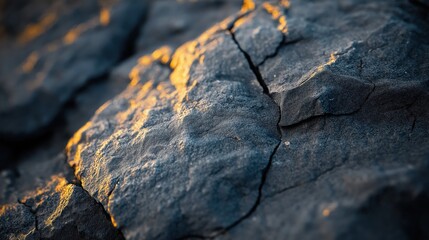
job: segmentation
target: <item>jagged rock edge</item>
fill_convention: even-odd
[[[110,223],[114,229],[116,229],[120,238],[121,239],[125,239],[124,235],[121,229],[120,228],[115,226],[113,222],[113,218],[114,219],[106,209],[104,205],[94,197],[83,187],[81,183],[81,179],[76,175],[75,171],[75,167],[70,165],[68,162],[67,156],[66,159],[65,157],[68,168],[71,168],[74,178],[72,181],[66,179],[67,183],[75,186],[82,189],[90,198],[94,200],[96,204],[100,206],[106,218]],[[107,198],[108,199],[115,189],[117,184],[116,182],[114,186],[109,192]]]
[[[280,128],[286,129],[290,129],[302,124],[304,124],[312,121],[315,119],[327,117],[331,117],[346,116],[354,115],[361,111],[363,107],[366,103],[370,97],[374,92],[376,88],[376,86],[374,83],[370,83],[372,84],[372,88],[360,106],[355,110],[351,112],[347,113],[336,114],[334,113],[324,113],[317,115],[312,116],[304,119],[300,121],[289,125],[283,126]]]
[[[137,33],[141,26],[146,22],[149,12],[152,7],[152,2],[149,0],[146,12],[141,16],[133,30],[129,32],[131,33],[126,41],[126,45],[130,45],[130,47],[125,47],[123,50],[121,59],[110,69],[112,69],[117,66],[122,62],[129,58],[135,51],[134,47],[136,41],[139,36]],[[75,168],[68,163],[68,157],[65,158],[66,164],[71,169],[76,182],[72,182],[67,180],[68,184],[71,184],[82,189],[88,196],[96,202],[96,204],[100,205],[103,213],[111,224],[117,231],[121,239],[125,239],[124,235],[120,228],[114,226],[112,219],[112,217],[109,213],[105,208],[104,205],[95,198],[83,187],[81,183],[81,179],[76,175]],[[110,70],[104,74],[100,77],[89,79],[88,83],[83,86],[75,91],[72,95],[73,95],[69,101],[64,104],[66,105],[73,101],[78,96],[80,92],[103,79],[107,78]],[[116,183],[110,192],[108,197],[112,194],[116,187]],[[62,111],[61,111],[56,115],[60,116]],[[38,217],[35,215],[36,219]]]
[[[76,183],[68,182],[68,184],[70,184],[82,189],[90,198],[94,200],[96,204],[100,206],[106,218],[111,224],[114,229],[116,229],[117,232],[120,238],[120,239],[125,240],[124,234],[122,232],[120,228],[114,226],[112,219],[112,217],[105,208],[103,204],[93,197],[80,183]],[[113,192],[114,188],[112,191]]]

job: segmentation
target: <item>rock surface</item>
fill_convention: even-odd
[[[161,57],[160,62],[146,68],[144,60],[139,67],[142,72],[134,78],[127,90],[101,108],[93,119],[73,137],[68,148],[68,158],[84,188],[105,205],[126,238],[135,239],[148,238],[169,239],[201,234],[231,225],[250,210],[258,198],[258,188],[264,171],[279,140],[276,124],[278,120],[278,108],[270,98],[264,94],[243,56],[226,30],[215,27],[195,41],[190,42],[178,49],[171,60],[172,70],[161,63],[168,55]],[[137,214],[132,209],[136,207],[146,214]]]
[[[121,59],[128,48],[128,40],[145,14],[145,1],[124,0],[122,1],[100,3],[97,1],[57,2],[41,11],[37,17],[38,21],[27,25],[20,34],[10,34],[3,38],[0,51],[1,71],[0,87],[1,91],[0,112],[0,134],[5,138],[20,138],[33,134],[50,124],[63,106],[75,92],[89,81],[102,76]],[[32,3],[22,9],[32,8]]]
[[[56,177],[51,180],[45,188],[39,189],[29,197],[22,200],[17,203],[3,206],[0,222],[1,226],[0,233],[10,239],[115,239],[123,239],[121,233],[113,227],[108,216],[101,205],[91,198],[89,194],[79,186],[69,183],[63,178]]]
[[[198,2],[174,2],[168,6],[168,14],[160,14],[160,9],[167,6],[159,1],[147,2],[147,12],[146,16],[138,26],[140,32],[132,37],[133,41],[126,44],[128,58],[109,69],[105,76],[87,81],[84,86],[75,91],[67,102],[60,110],[54,121],[47,126],[40,126],[23,141],[17,139],[10,135],[2,136],[6,139],[0,139],[0,169],[8,168],[0,171],[0,203],[16,202],[16,196],[22,196],[28,190],[44,186],[46,180],[62,172],[64,168],[63,150],[70,137],[83,125],[89,120],[94,113],[103,103],[121,92],[129,82],[129,74],[131,70],[141,56],[140,52],[150,52],[159,45],[141,44],[137,47],[138,43],[144,39],[152,39],[151,42],[155,42],[152,31],[143,31],[146,27],[157,26],[164,31],[163,35],[177,40],[161,43],[176,47],[183,42],[199,35],[203,29],[207,28],[240,9],[240,1],[215,1],[207,6]],[[39,2],[14,2],[6,3],[5,9],[0,6],[1,16],[3,25],[7,26],[10,35],[19,34],[25,27],[18,24],[10,24],[19,16],[20,22],[35,22],[47,7]],[[173,31],[169,28],[170,21],[165,18],[180,19],[186,18],[187,23],[180,33]],[[193,14],[192,18],[201,17],[201,21],[191,25],[188,14]],[[56,31],[47,31],[43,37],[48,38]],[[37,49],[37,42],[28,43],[29,47]],[[32,102],[30,107],[36,107],[37,102]],[[71,61],[80,62],[81,59],[76,58]],[[200,16],[211,15],[207,19]],[[48,57],[56,58],[55,54]],[[31,121],[31,118],[26,118],[26,121]],[[47,106],[41,106],[44,110]]]
[[[240,11],[207,30],[194,40],[178,46],[207,27],[218,12],[231,10],[236,2],[214,1],[204,5],[193,5],[189,2],[168,4],[164,1],[154,2],[147,18],[157,19],[142,27],[135,43],[137,53],[155,51],[143,57],[136,54],[114,70],[106,83],[94,84],[75,101],[85,115],[104,100],[94,98],[118,94],[99,108],[91,119],[70,140],[66,148],[66,156],[50,154],[48,158],[36,155],[12,169],[4,170],[0,179],[2,190],[0,217],[0,235],[8,239],[70,238],[97,239],[189,239],[197,238],[236,239],[429,239],[429,203],[429,15],[426,1],[389,0],[377,1],[284,0],[278,1],[257,1],[245,0]],[[178,20],[152,37],[145,37],[171,18],[159,15],[163,8],[166,13],[177,12]],[[188,21],[198,21],[199,14],[182,16],[195,7],[207,12],[207,19],[195,25],[195,32]],[[66,113],[71,133],[83,119],[75,111]],[[108,90],[120,86],[127,71],[132,81],[123,92]],[[25,182],[42,172],[47,172],[40,180],[37,191]],[[48,159],[32,177],[32,163]],[[19,179],[16,173],[24,173],[25,178]],[[98,95],[104,86],[107,93]],[[181,3],[185,8],[174,11]],[[130,63],[138,61],[131,71]]]

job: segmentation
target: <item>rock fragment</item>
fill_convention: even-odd
[[[15,204],[4,205],[0,215],[1,231],[2,235],[12,240],[15,237],[22,239],[123,239],[121,234],[112,224],[109,217],[104,211],[102,205],[98,203],[85,191],[79,186],[67,182],[64,178],[54,176],[47,186],[39,189],[20,200],[20,202]]]

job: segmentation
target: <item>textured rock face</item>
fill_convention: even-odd
[[[0,90],[1,94],[0,109],[0,134],[4,137],[20,137],[33,134],[49,124],[56,116],[65,102],[69,100],[73,93],[88,82],[107,73],[108,69],[118,62],[127,49],[128,40],[139,22],[145,15],[145,1],[124,0],[110,3],[101,4],[96,1],[58,2],[38,13],[38,22],[30,24],[17,35],[11,34],[4,37],[0,54],[1,68]],[[28,9],[33,6],[29,3]]]
[[[23,141],[13,134],[7,134],[0,137],[0,169],[8,168],[0,171],[0,203],[16,202],[16,197],[25,195],[28,190],[32,190],[45,185],[45,181],[58,174],[64,172],[64,158],[63,150],[69,139],[77,130],[89,120],[99,106],[125,89],[129,82],[129,73],[136,63],[138,58],[144,53],[150,52],[158,46],[165,44],[175,47],[192,38],[200,35],[202,31],[240,9],[241,1],[214,1],[207,5],[200,2],[170,2],[167,6],[164,1],[151,1],[146,3],[147,7],[139,12],[140,16],[145,16],[132,33],[127,33],[127,41],[120,45],[116,46],[114,50],[125,49],[124,60],[108,69],[105,76],[87,80],[78,90],[73,92],[63,107],[59,110],[55,119],[46,126],[37,125],[30,133],[25,135],[30,138]],[[26,27],[23,23],[36,22],[44,12],[49,12],[50,6],[38,1],[22,2],[13,1],[4,5],[0,4],[1,18],[0,28],[5,27],[10,36],[0,36],[0,41],[7,39],[17,38]],[[38,38],[49,39],[59,31],[66,33],[69,29],[74,29],[73,23],[79,24],[84,20],[81,15],[76,14],[68,17],[57,15],[63,19],[57,28],[51,27]],[[79,5],[78,12],[86,12],[94,18],[101,17],[101,9],[108,6],[104,3],[100,5],[94,4]],[[185,25],[179,33],[170,28],[171,19],[185,20]],[[40,44],[36,40],[20,46],[19,52],[28,49],[38,49]],[[34,101],[27,106],[40,108],[44,111],[52,110]],[[155,41],[156,35],[152,32],[157,26],[157,32],[162,32],[164,41]],[[97,42],[98,34],[93,34],[84,41]],[[58,54],[52,54],[46,57],[45,61],[54,61]],[[73,58],[69,65],[74,65],[82,62],[81,58]],[[117,19],[111,17],[108,27],[114,27]],[[3,75],[2,79],[14,79],[13,74],[9,70],[9,75]],[[31,116],[19,115],[27,122],[33,121]],[[197,23],[192,23],[191,18],[201,18]],[[15,59],[11,59],[17,62],[16,70],[20,68],[20,63]],[[70,26],[60,27],[67,21]],[[75,84],[73,81],[63,85]],[[20,92],[24,88],[20,88],[15,91]],[[36,93],[39,89],[30,89]],[[1,61],[12,61],[8,58]],[[84,48],[92,46],[88,43]],[[100,56],[105,53],[101,53],[93,58]],[[6,96],[0,93],[0,98]],[[133,13],[135,9],[126,13]],[[142,40],[146,44],[139,44]],[[123,13],[121,17],[127,16]],[[162,13],[162,9],[167,12]]]
[[[255,40],[243,37],[240,44],[258,66],[270,92],[281,109],[281,118],[282,142],[274,156],[263,191],[263,200],[254,215],[220,238],[318,239],[424,239],[429,236],[424,226],[429,223],[428,210],[427,165],[429,161],[429,117],[426,107],[429,102],[427,25],[415,7],[403,1],[372,3],[361,3],[358,8],[351,3],[317,1],[304,4],[293,4],[286,14],[288,30],[283,43],[277,48],[275,56],[266,50],[254,51]],[[235,29],[236,34],[249,35],[248,26]],[[321,11],[310,15],[307,8]],[[265,56],[269,56],[264,63],[260,63]],[[279,41],[272,39],[273,47]]]
[[[170,57],[166,54],[147,67],[145,57],[134,71],[140,71],[126,91],[99,109],[96,117],[76,134],[69,144],[69,159],[84,187],[105,205],[126,238],[134,239],[149,238],[169,239],[201,234],[231,225],[250,210],[258,197],[258,188],[271,154],[279,141],[276,124],[278,120],[278,109],[271,99],[262,92],[244,57],[235,44],[227,30],[223,30],[222,25],[212,29],[196,40],[188,43],[176,51],[171,61],[172,70],[161,63]],[[132,211],[138,207],[144,214]]]
[[[0,176],[0,186],[7,197],[0,198],[2,203],[10,203],[0,208],[0,235],[8,239],[16,237],[31,239],[47,238],[120,239],[182,239],[193,238],[238,239],[429,239],[429,205],[429,20],[426,1],[348,1],[313,0],[251,1],[245,0],[240,11],[176,49],[178,45],[196,32],[180,31],[168,41],[162,37],[181,28],[181,22],[159,31],[155,38],[143,37],[160,23],[172,19],[155,14],[165,8],[167,13],[182,3],[155,2],[148,17],[159,19],[141,28],[142,36],[136,38],[138,51],[144,52],[159,46],[152,54],[139,57],[138,63],[130,72],[131,82],[125,90],[101,106],[90,121],[77,131],[66,147],[66,159],[45,162],[48,176],[40,180],[48,185],[34,192],[21,180],[11,184],[1,182],[16,172],[7,170]],[[207,9],[228,9],[236,2],[210,3]],[[116,69],[117,78],[127,71],[134,57]],[[94,84],[93,91],[87,91],[82,97],[82,107],[91,101],[85,99],[98,94]],[[17,167],[20,173],[31,172],[31,164],[26,162]],[[182,21],[196,20],[191,14]],[[190,9],[177,10],[179,16]],[[195,24],[201,28],[206,22]],[[66,161],[71,168],[61,165]]]
[[[44,189],[39,189],[28,198],[21,200],[16,204],[5,205],[0,215],[0,220],[1,228],[0,233],[10,239],[121,239],[123,238],[117,230],[112,225],[108,216],[104,211],[102,206],[93,199],[80,187],[69,183],[63,178],[53,178]]]

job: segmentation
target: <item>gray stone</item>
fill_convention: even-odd
[[[17,182],[9,186],[6,202],[18,197],[20,202],[3,206],[0,212],[1,233],[9,237],[23,234],[31,237],[54,238],[121,238],[134,239],[214,238],[221,239],[427,239],[429,219],[429,67],[429,29],[425,1],[314,0],[252,1],[246,0],[241,11],[176,49],[190,34],[181,22],[159,31],[159,42],[146,39],[148,46],[171,45],[159,49],[148,55],[136,57],[113,71],[111,76],[120,78],[129,72],[131,81],[126,90],[100,107],[89,122],[76,133],[67,146],[67,162],[73,168],[77,182],[66,181],[62,164],[46,163],[46,171],[54,176],[48,186],[32,194],[27,192],[35,185],[25,185],[26,178],[18,179],[11,170],[3,171],[1,180]],[[95,86],[77,101],[86,114],[85,107],[103,86]],[[174,13],[174,8],[162,1],[156,1],[151,16],[165,22],[168,17],[154,14],[164,6]],[[30,172],[31,166],[23,164],[16,168],[19,172]],[[146,26],[143,31],[157,28],[156,22]],[[176,31],[170,42],[162,40],[163,36],[170,36]],[[133,61],[138,63],[131,71],[129,65]]]
[[[1,235],[2,239],[124,239],[121,234],[112,224],[108,216],[104,211],[102,205],[98,203],[88,195],[89,194],[80,187],[69,183],[63,177],[54,176],[50,182],[44,187],[34,192],[30,193],[18,203],[6,205],[2,206],[2,211],[0,211]]]
[[[125,91],[98,111],[94,118],[73,137],[68,146],[68,156],[77,176],[82,182],[82,186],[104,205],[127,239],[168,239],[210,234],[233,224],[250,210],[258,199],[261,180],[271,155],[279,140],[276,124],[278,120],[278,110],[273,101],[263,93],[248,64],[227,30],[222,30],[222,24],[213,28],[196,40],[186,44],[176,51],[171,62],[172,69],[156,60],[147,68],[143,63],[136,67],[140,72]]]
[[[406,1],[359,2],[359,8],[356,1],[315,1],[301,2],[293,1],[287,13],[288,31],[285,36],[285,43],[271,56],[263,51],[254,59],[266,59],[259,69],[269,91],[281,109],[282,142],[274,155],[263,189],[262,200],[254,213],[219,238],[300,239],[423,239],[429,237],[425,227],[428,223],[429,190],[427,177],[429,158],[429,114],[426,106],[429,102],[429,70],[426,63],[429,58],[427,28],[419,9]],[[287,43],[288,39],[300,39],[292,44]],[[273,40],[271,46],[276,49],[277,43]],[[242,38],[250,43],[255,40]],[[316,9],[310,15],[309,9]],[[238,33],[240,28],[232,30]]]
[[[5,204],[14,203],[35,190],[33,189],[42,188],[50,181],[53,176],[62,177],[72,181],[75,179],[71,168],[67,165],[64,153],[51,156],[53,154],[46,150],[40,150],[38,151],[32,152],[32,156],[28,157],[17,166],[13,168],[10,168],[0,171],[0,204]]]
[[[40,239],[40,235],[37,233],[36,226],[37,222],[34,216],[28,208],[22,204],[16,203],[13,204],[0,206],[0,239],[25,239],[27,240]]]
[[[4,138],[23,137],[38,133],[50,124],[57,115],[61,108],[71,97],[73,93],[90,81],[107,73],[109,69],[121,59],[128,48],[127,44],[132,33],[145,13],[144,9],[145,3],[141,1],[125,0],[116,3],[100,5],[97,1],[87,1],[76,3],[59,2],[39,13],[39,22],[28,24],[19,35],[7,35],[1,44],[0,59],[1,65],[0,94],[0,133]]]
[[[319,179],[271,196],[264,200],[254,214],[229,232],[218,238],[225,239],[249,238],[254,239],[407,239],[424,239],[428,237],[426,227],[429,221],[428,214],[428,197],[427,166],[404,167],[404,166],[388,168],[381,170],[374,167],[345,165],[323,175]],[[425,167],[426,171],[420,171],[418,167]]]
[[[186,0],[172,1],[160,1],[154,0],[150,2],[149,11],[145,20],[144,24],[141,24],[136,42],[135,51],[133,55],[112,70],[112,78],[127,79],[133,67],[137,64],[139,59],[142,55],[151,54],[159,48],[166,47],[175,49],[184,43],[198,37],[203,32],[225,18],[239,11],[243,0],[215,0],[193,1]]]
[[[242,0],[214,0],[194,1],[190,0],[168,1],[159,1],[155,0],[151,2],[150,10],[144,25],[141,25],[139,37],[138,36],[136,47],[137,52],[149,53],[161,47],[166,45],[172,48],[176,48],[184,43],[197,37],[203,32],[220,21],[240,10]]]

